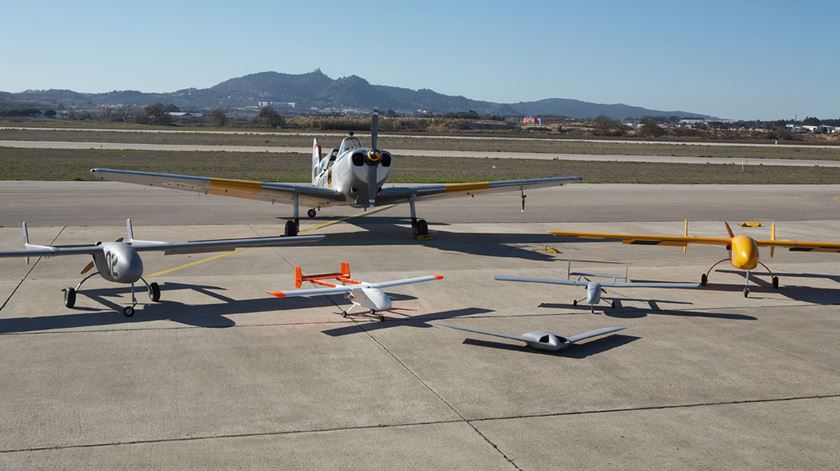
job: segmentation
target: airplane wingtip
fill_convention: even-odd
[[[267,294],[280,298],[282,298],[286,296],[284,292],[280,291],[266,291]]]
[[[440,274],[433,274],[434,278],[438,280],[443,280],[444,278],[444,276]]]

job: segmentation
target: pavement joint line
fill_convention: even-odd
[[[310,429],[211,435],[123,441],[66,445],[59,445],[10,449],[0,449],[0,454],[7,454],[27,452],[54,451],[73,449],[95,448],[116,446],[184,442],[219,439],[229,439],[276,436],[381,429],[417,427],[433,425],[509,420],[602,414],[609,413],[635,412],[734,405],[755,404],[830,399],[840,399],[840,393],[836,394],[797,396],[778,398],[743,400],[641,407],[537,414],[531,414],[478,418],[466,420],[456,419],[405,423],[365,425],[316,429]]]
[[[167,269],[162,270],[151,274],[146,277],[147,279],[158,278],[161,276],[216,260],[249,250],[246,248],[240,248],[232,251],[214,255],[189,262]],[[393,204],[383,206],[370,210],[323,223],[300,231],[300,234],[304,234],[356,218],[376,213],[393,207]]]
[[[823,394],[800,396],[793,396],[777,398],[751,399],[696,403],[665,405],[631,407],[596,410],[530,414],[524,414],[512,416],[487,417],[483,418],[469,419],[474,422],[481,422],[503,420],[570,416],[603,414],[627,412],[637,412],[682,409],[719,406],[772,403],[827,399],[840,399],[840,393],[834,393],[832,394]]]
[[[0,306],[0,311],[2,311],[24,282],[28,277],[34,270],[39,263],[44,257],[37,257],[30,268],[24,275],[14,288],[10,294]],[[66,226],[63,225],[49,245],[53,245],[63,232],[65,230]]]

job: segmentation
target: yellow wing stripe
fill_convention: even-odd
[[[490,189],[490,182],[478,182],[474,183],[467,183],[445,184],[445,192],[466,192],[471,191],[486,190]]]
[[[729,245],[732,241],[728,238],[699,237],[695,236],[674,236],[639,234],[607,233],[556,231],[549,231],[550,234],[561,237],[592,239],[615,240],[620,240],[626,244],[651,245],[678,246],[684,246],[690,244],[721,245]]]
[[[207,193],[213,195],[229,196],[254,199],[261,190],[262,187],[260,182],[240,180],[224,179],[211,178],[209,183]]]

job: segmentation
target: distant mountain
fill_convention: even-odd
[[[710,116],[685,111],[663,111],[621,104],[600,104],[571,99],[553,98],[530,102],[500,103],[474,100],[461,96],[444,95],[428,89],[415,90],[393,86],[373,85],[363,78],[354,75],[333,79],[318,70],[304,74],[286,74],[275,72],[263,72],[230,79],[206,89],[189,88],[167,93],[150,93],[128,90],[99,93],[80,93],[69,90],[31,90],[10,94],[0,92],[2,103],[39,103],[45,106],[86,107],[95,106],[142,106],[158,103],[173,104],[183,109],[231,108],[254,106],[259,102],[294,102],[298,111],[333,109],[380,110],[393,110],[401,112],[416,112],[420,110],[433,113],[447,113],[473,111],[485,115],[513,116],[518,115],[565,116],[581,119],[605,115],[613,119],[634,118],[645,116],[677,116],[689,118],[710,118]]]

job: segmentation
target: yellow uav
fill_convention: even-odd
[[[677,246],[682,246],[686,251],[689,244],[724,245],[729,252],[729,256],[714,263],[706,272],[701,275],[701,285],[707,285],[709,273],[719,264],[728,261],[735,269],[745,270],[746,285],[743,292],[745,297],[749,295],[750,271],[760,265],[770,273],[773,288],[778,290],[779,280],[765,264],[760,261],[758,247],[770,247],[770,257],[774,256],[775,247],[787,248],[791,251],[840,252],[840,243],[803,241],[776,239],[775,234],[775,224],[771,224],[770,240],[762,240],[743,235],[735,235],[728,223],[724,222],[729,237],[701,237],[688,235],[688,220],[685,224],[684,235],[678,236],[642,234],[582,232],[560,231],[548,231],[554,236],[589,239],[620,240],[625,244]]]

